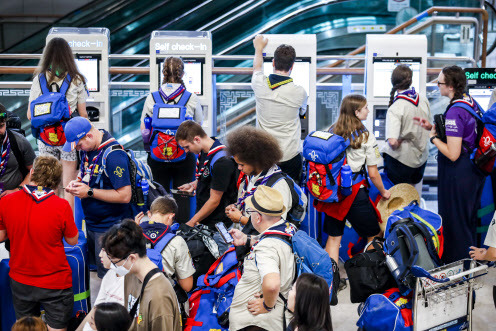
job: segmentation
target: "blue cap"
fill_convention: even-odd
[[[66,141],[63,147],[63,151],[68,152],[72,151],[76,146],[80,139],[87,135],[91,131],[92,126],[89,120],[83,117],[75,117],[68,121],[65,126],[64,130]]]

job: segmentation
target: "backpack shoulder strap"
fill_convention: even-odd
[[[104,171],[108,178],[108,175],[106,171],[106,165],[107,159],[110,153],[115,151],[119,151],[119,150],[123,152],[127,155],[127,153],[124,149],[120,144],[116,143],[116,144],[111,145],[106,148],[102,156],[102,167]]]
[[[292,207],[299,203],[299,199],[298,194],[295,189],[293,180],[290,178],[285,174],[281,172],[273,174],[266,183],[267,186],[272,187],[282,179],[284,179],[289,187],[292,199],[292,202],[291,207]]]
[[[158,273],[162,273],[159,268],[155,268],[148,272],[144,279],[140,293],[140,294],[136,300],[129,313],[131,317],[131,319],[134,319],[134,317],[137,311],[138,305],[143,295],[145,289],[148,282],[152,277],[153,276]]]
[[[24,180],[29,171],[27,170],[23,154],[22,153],[19,148],[15,135],[11,130],[7,130],[12,150],[13,153],[18,163],[19,170]]]
[[[454,107],[454,106],[462,108],[466,110],[474,117],[479,121],[482,121],[482,119],[480,115],[477,112],[476,113],[472,107],[464,102],[460,101],[456,101],[458,102],[453,103],[452,107]],[[477,107],[479,107],[477,103],[476,102]],[[475,103],[475,100],[474,101]]]
[[[168,245],[172,240],[172,239],[176,237],[176,234],[169,232],[154,246],[154,249],[158,250],[161,253]]]
[[[214,154],[210,162],[210,170],[212,173],[213,167],[216,161],[222,157],[226,156],[227,154],[225,150],[225,148],[222,149],[218,151],[218,152]]]
[[[156,91],[152,93],[152,96],[154,100],[155,104],[160,103],[164,103],[164,102],[161,96],[160,97],[160,92],[158,91]]]
[[[65,96],[69,88],[72,81],[72,79],[68,72],[66,75],[66,76],[63,81],[59,92]]]
[[[46,79],[46,75],[44,73],[40,73],[38,76],[39,84],[40,84],[40,88],[42,92],[42,94],[50,93],[49,86],[48,88],[48,83]]]
[[[192,94],[186,90],[185,89],[179,101],[176,105],[178,106],[185,107],[185,106],[189,100]]]

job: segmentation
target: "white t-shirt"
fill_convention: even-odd
[[[76,79],[72,79],[71,83],[68,90],[66,94],[66,98],[68,102],[70,109],[71,113],[77,110],[77,105],[85,103],[88,97],[88,93],[85,86],[84,82],[80,81]],[[42,93],[39,80],[39,76],[36,76],[33,80],[32,86],[30,92],[29,101],[30,103],[37,98],[42,95]],[[55,77],[54,82],[60,87],[62,84],[64,78]],[[46,75],[47,83],[50,79],[50,73]]]
[[[484,245],[496,248],[496,224],[495,226],[496,220],[496,211],[495,214],[494,213],[493,218],[488,228],[488,230],[485,238]]]
[[[268,86],[267,78],[262,71],[254,71],[252,78],[252,88],[255,94],[256,102],[257,127],[266,131],[274,137],[278,142],[283,154],[281,162],[287,161],[293,158],[300,152],[301,136],[301,125],[299,115],[306,113],[307,95],[305,89],[291,82],[283,85],[273,90]]]
[[[196,123],[202,124],[203,118],[202,106],[198,97],[195,93],[191,93],[191,95],[186,105],[186,116],[193,118]],[[155,102],[151,93],[147,97],[144,106],[141,117],[141,124],[147,114],[151,118],[153,114],[153,109]],[[176,91],[180,84],[172,83],[174,84],[164,84],[159,88],[167,95],[169,95],[175,91]],[[181,100],[177,97],[175,101]],[[176,102],[171,102],[172,104]]]
[[[124,305],[124,277],[118,277],[114,270],[110,269],[103,278],[102,280],[100,289],[96,299],[94,305],[95,306],[101,303],[106,303],[115,302]],[[82,331],[93,331],[89,323],[86,323]]]
[[[386,140],[390,138],[401,139],[403,143],[394,151],[387,142],[382,151],[406,165],[413,168],[417,168],[423,165],[427,160],[429,152],[428,148],[429,132],[414,122],[413,118],[416,117],[430,119],[431,115],[429,103],[427,99],[420,94],[418,106],[416,106],[407,100],[401,99],[396,100],[387,111],[386,120]]]

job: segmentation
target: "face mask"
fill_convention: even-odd
[[[119,266],[115,266],[114,263],[111,263],[110,265],[110,269],[115,271],[118,276],[124,276],[129,273],[132,268],[134,264],[134,262],[131,266],[130,269],[126,269],[124,266],[126,263],[129,257],[129,255],[127,259],[126,257],[126,260],[123,265]]]

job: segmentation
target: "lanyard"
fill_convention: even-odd
[[[110,144],[111,143],[117,141],[113,138],[111,138],[103,143],[98,147],[97,151],[100,150],[100,152],[94,157],[93,157],[91,165],[88,166],[89,159],[86,151],[83,153],[81,169],[80,176],[80,180],[84,183],[88,185],[89,185],[90,177],[96,165],[97,165],[100,158],[105,150],[104,147]],[[102,171],[102,169],[99,170]]]
[[[8,133],[6,131],[5,135],[0,152],[0,178],[3,176],[6,170],[8,161],[10,156],[10,141],[8,137]]]

